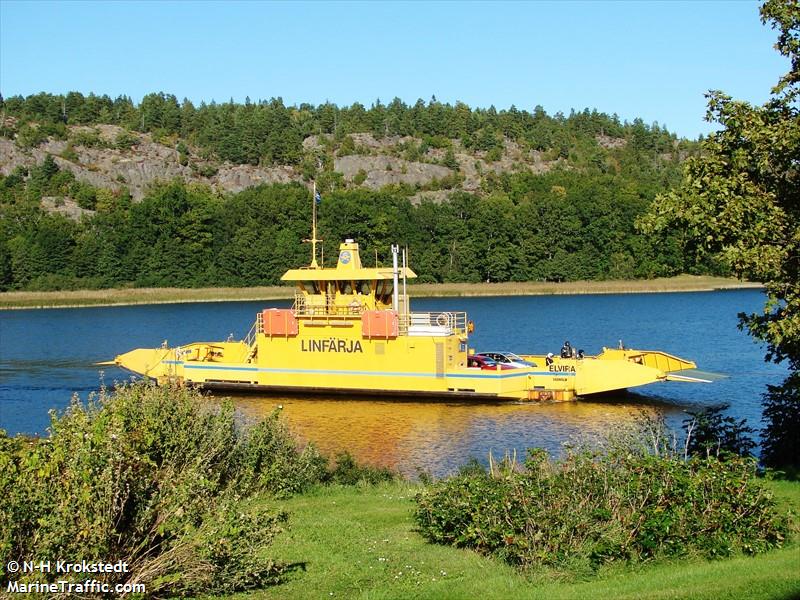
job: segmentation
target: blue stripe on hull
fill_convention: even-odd
[[[523,377],[530,375],[554,377],[574,377],[577,373],[567,372],[562,373],[544,372],[533,372],[523,371],[510,373],[506,372],[479,374],[448,373],[444,375],[438,375],[434,373],[392,372],[364,371],[336,370],[304,369],[290,369],[212,365],[186,363],[179,361],[161,361],[165,364],[181,366],[188,370],[209,370],[232,371],[300,374],[341,375],[400,377],[447,378],[478,379],[505,379]]]

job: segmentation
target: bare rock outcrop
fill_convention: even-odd
[[[238,192],[255,185],[273,183],[286,183],[300,179],[292,167],[285,166],[265,168],[248,165],[236,165],[225,163],[218,166],[212,162],[194,158],[190,161],[182,158],[177,150],[156,142],[147,134],[131,134],[116,126],[103,125],[95,128],[77,127],[71,129],[72,133],[80,133],[89,130],[99,133],[99,138],[108,144],[113,144],[117,137],[124,132],[136,141],[128,148],[83,146],[60,140],[48,140],[36,148],[22,149],[10,140],[0,138],[0,173],[7,175],[20,166],[30,167],[41,163],[49,153],[60,168],[72,172],[76,178],[94,186],[116,190],[126,186],[134,200],[141,200],[150,185],[158,181],[168,181],[176,178],[189,182],[204,183],[225,192]],[[204,167],[208,167],[209,175],[203,175]],[[66,152],[69,145],[71,152]]]
[[[413,162],[390,156],[373,156],[349,155],[335,159],[334,170],[344,175],[345,181],[351,182],[362,170],[366,175],[362,185],[372,189],[377,189],[386,185],[393,184],[424,185],[436,180],[440,180],[452,175],[453,171],[447,167],[419,162]]]
[[[79,220],[85,215],[94,215],[96,211],[81,208],[72,198],[53,197],[47,196],[42,198],[41,203],[42,207],[49,213],[59,213],[73,220]]]
[[[20,166],[30,167],[39,164],[50,154],[61,169],[71,171],[77,179],[97,187],[115,190],[127,188],[134,200],[140,200],[154,182],[177,179],[209,185],[221,191],[235,193],[260,184],[303,182],[300,172],[292,166],[266,167],[225,163],[207,159],[197,148],[190,148],[174,139],[169,142],[156,141],[150,134],[135,133],[113,125],[69,126],[69,141],[49,139],[35,148],[21,148],[11,140],[0,138],[0,173],[7,175]],[[311,135],[302,142],[305,152],[335,150],[333,167],[350,187],[357,184],[374,190],[393,183],[426,188],[411,198],[415,203],[425,198],[440,202],[453,191],[450,186],[470,192],[479,192],[483,180],[489,173],[519,172],[546,173],[559,161],[547,161],[542,153],[524,148],[505,138],[501,152],[488,153],[464,148],[458,139],[450,140],[447,148],[422,148],[422,140],[406,136],[377,137],[370,133],[349,134],[353,142],[348,155],[338,155],[341,149],[330,134]],[[605,147],[618,147],[626,141],[598,135],[598,143]],[[80,216],[66,201],[51,209]],[[445,189],[437,189],[437,183],[446,179]]]

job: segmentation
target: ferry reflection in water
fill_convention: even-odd
[[[580,441],[599,437],[620,426],[633,421],[641,412],[656,413],[655,406],[642,405],[642,398],[637,396],[635,403],[617,399],[604,402],[572,402],[541,404],[521,403],[466,403],[331,399],[286,398],[239,396],[232,398],[237,410],[249,420],[261,419],[280,406],[292,432],[303,442],[313,442],[321,453],[329,457],[348,450],[359,463],[388,467],[412,478],[421,471],[438,477],[454,472],[472,457],[486,465],[490,451],[497,460],[507,452],[516,452],[519,460],[524,459],[526,448],[541,447],[558,456],[564,440]],[[683,412],[672,406],[675,416],[684,416]],[[658,412],[663,413],[665,407],[659,406]]]

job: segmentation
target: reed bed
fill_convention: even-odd
[[[455,283],[429,284],[409,284],[409,292],[412,297],[457,297],[535,295],[559,295],[681,292],[752,288],[762,288],[761,284],[720,277],[683,275],[675,277],[646,280],[625,280],[557,282]],[[290,299],[294,292],[291,286],[263,286],[244,288],[135,288],[55,291],[49,292],[19,291],[0,293],[0,309],[45,308],[169,303],[233,301],[248,301]]]

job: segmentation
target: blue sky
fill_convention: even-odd
[[[342,105],[400,98],[409,103],[435,95],[442,102],[462,101],[471,106],[528,109],[541,104],[550,114],[588,107],[619,115],[624,121],[640,117],[648,123],[657,122],[687,138],[713,129],[705,120],[705,91],[718,88],[737,98],[762,103],[789,63],[772,48],[777,34],[760,22],[757,2],[604,2],[165,2],[47,2],[0,0],[0,92],[5,95],[74,91],[130,95],[137,103],[148,92],[163,91],[196,101],[282,98],[288,104],[333,102]]]

